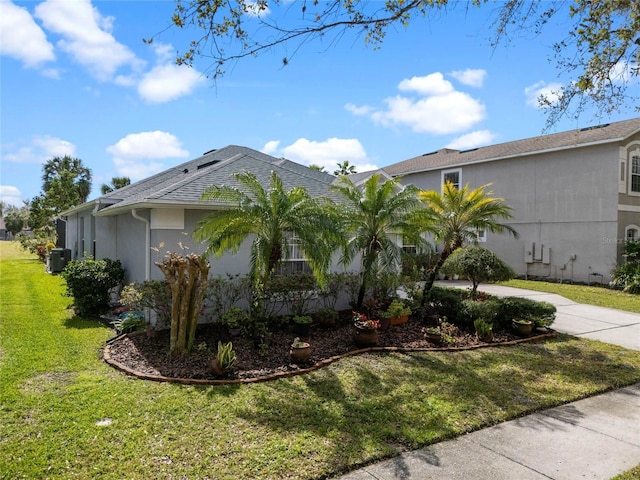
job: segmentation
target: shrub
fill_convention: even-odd
[[[440,316],[446,316],[449,321],[453,323],[464,321],[464,315],[462,310],[463,306],[462,299],[467,293],[459,289],[434,286],[430,292],[430,302]]]
[[[119,318],[112,323],[113,327],[115,328],[118,333],[127,333],[136,331],[141,329],[146,326],[146,321],[143,312],[127,312],[122,314]]]
[[[464,316],[464,320],[470,324],[479,319],[483,319],[493,324],[501,309],[501,305],[498,299],[491,298],[491,299],[480,301],[472,299],[466,299],[462,301],[462,312]]]
[[[626,263],[617,265],[612,272],[612,277],[611,286],[621,289],[625,292],[630,293],[640,293],[640,241],[629,241],[624,245],[623,254]]]
[[[537,326],[543,326],[547,327],[551,325],[555,319],[556,307],[550,303],[544,302],[540,302],[525,298],[513,297],[505,297],[498,300],[500,305],[500,309],[496,318],[496,322],[501,328],[506,329],[510,328],[511,323],[514,318],[521,318],[534,320]]]
[[[110,290],[120,284],[124,278],[124,270],[119,260],[114,261],[109,259],[99,260],[87,259],[82,261],[74,260],[68,263],[61,274],[66,282],[66,295],[74,298],[74,306],[78,314],[82,316],[101,314],[109,309]]]
[[[469,278],[472,283],[472,292],[476,293],[479,283],[491,281],[507,281],[515,276],[514,271],[496,255],[491,251],[485,248],[478,246],[466,246],[455,251],[447,258],[440,271],[445,274],[457,274]]]
[[[142,282],[135,282],[124,287],[120,295],[120,302],[131,310],[140,310],[149,309],[156,314],[156,327],[164,327],[169,325],[171,317],[171,290],[169,285],[166,280],[150,280]]]

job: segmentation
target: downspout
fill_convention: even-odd
[[[145,241],[145,281],[150,280],[150,221],[138,215],[136,209],[132,209],[131,213],[134,219],[141,221],[146,224]]]

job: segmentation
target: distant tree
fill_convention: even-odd
[[[21,231],[24,225],[26,219],[25,214],[21,212],[17,209],[10,211],[4,217],[4,221],[6,229],[14,236]]]
[[[308,166],[310,167],[308,168],[315,170],[326,173],[325,167],[314,164],[312,164]]]
[[[441,272],[449,275],[454,274],[460,275],[469,278],[472,284],[472,293],[475,294],[478,286],[481,282],[487,282],[504,281],[512,279],[515,275],[514,271],[493,252],[485,248],[474,245],[469,245],[461,248],[453,252],[442,265]]]
[[[225,74],[225,64],[247,57],[254,57],[279,45],[287,45],[287,51],[297,53],[305,42],[320,38],[331,43],[346,34],[361,35],[366,43],[378,48],[384,41],[387,30],[418,23],[423,25],[436,15],[441,16],[459,4],[471,11],[471,6],[491,8],[494,20],[491,41],[494,45],[511,41],[514,33],[539,34],[551,23],[552,18],[565,15],[571,20],[567,30],[553,45],[551,53],[559,70],[570,75],[566,85],[556,92],[560,101],[547,103],[549,124],[553,124],[573,106],[577,116],[588,102],[602,111],[611,111],[633,105],[638,109],[638,91],[627,89],[636,83],[640,72],[638,61],[640,45],[640,2],[627,0],[546,0],[507,0],[498,3],[482,0],[468,2],[408,0],[390,0],[382,2],[330,0],[321,2],[317,0],[291,3],[287,0],[178,0],[171,21],[178,28],[194,28],[196,32],[184,51],[178,54],[177,63],[191,66],[200,57],[210,62],[206,74],[215,78]],[[292,57],[286,56],[280,61],[286,66]]]
[[[129,177],[123,176],[125,177],[112,177],[111,184],[101,184],[101,193],[104,195],[113,191],[124,187],[130,185],[131,181]]]
[[[350,164],[348,160],[345,160],[345,161],[337,163],[338,169],[334,170],[334,175],[339,176],[353,174],[358,172],[356,172],[356,168],[355,166]]]
[[[91,170],[85,167],[80,159],[65,156],[63,157],[55,157],[48,161],[43,166],[43,173],[42,177],[43,185],[43,191],[48,200],[50,205],[60,211],[82,203],[86,202],[91,190]]]
[[[45,195],[37,195],[31,200],[29,209],[28,226],[33,230],[44,228],[53,228],[53,219],[56,214],[55,209],[48,204]]]

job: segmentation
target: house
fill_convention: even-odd
[[[71,259],[79,259],[91,256],[97,259],[108,258],[121,260],[126,272],[125,283],[150,279],[163,279],[163,274],[153,263],[161,260],[166,251],[180,251],[181,246],[189,248],[185,253],[202,253],[204,245],[194,244],[190,236],[199,220],[209,211],[224,206],[201,200],[202,193],[213,185],[240,185],[231,177],[236,172],[251,171],[265,187],[273,170],[280,177],[286,189],[301,186],[305,187],[311,196],[330,196],[329,187],[336,179],[333,175],[315,170],[285,159],[279,159],[242,146],[228,146],[218,150],[212,150],[197,158],[63,212],[66,223],[66,248],[71,250]],[[236,255],[228,254],[212,263],[211,275],[246,274],[249,268],[250,244],[248,240]],[[293,257],[286,261],[303,263],[305,259]]]
[[[626,239],[640,239],[640,117],[634,119],[461,151],[446,148],[409,159],[383,168],[390,176],[401,176],[403,184],[413,184],[421,189],[438,190],[446,180],[460,186],[466,184],[473,188],[490,183],[495,195],[502,198],[512,207],[514,218],[508,223],[520,233],[520,239],[480,232],[483,243],[511,265],[518,274],[558,280],[593,283],[608,282],[612,268],[621,260],[621,249]]]

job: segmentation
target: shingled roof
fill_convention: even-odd
[[[600,125],[559,133],[540,136],[462,151],[445,148],[434,152],[428,153],[385,167],[384,169],[389,175],[396,176],[438,169],[445,167],[454,167],[470,164],[525,156],[544,152],[569,149],[585,146],[623,141],[640,131],[640,117],[635,119]]]
[[[329,196],[329,187],[335,179],[333,175],[315,170],[282,158],[279,159],[245,147],[232,145],[221,149],[208,152],[199,157],[107,194],[77,208],[85,208],[91,204],[98,206],[97,216],[113,215],[134,208],[147,208],[151,206],[169,206],[199,208],[205,208],[211,205],[201,200],[202,193],[213,185],[223,185],[240,186],[233,178],[233,174],[244,171],[252,172],[265,187],[269,185],[271,172],[275,171],[283,182],[285,189],[290,189],[296,186],[303,186],[311,196]],[[76,209],[72,209],[64,214],[72,213]]]

